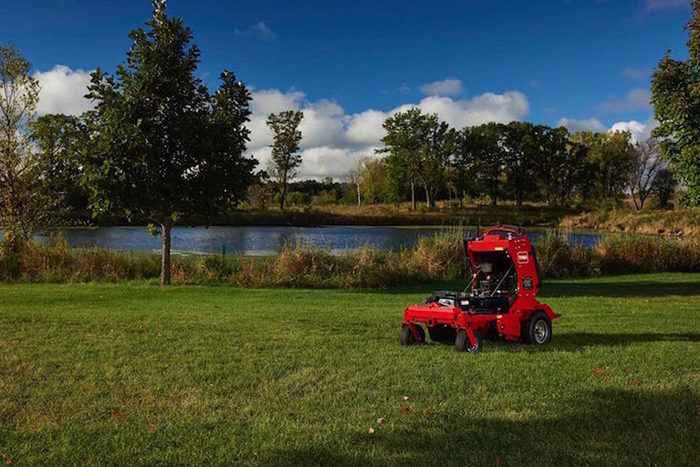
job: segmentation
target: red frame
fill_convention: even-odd
[[[437,325],[450,325],[458,331],[462,328],[466,331],[472,346],[476,346],[476,340],[472,330],[477,329],[482,336],[488,331],[490,323],[495,322],[497,331],[510,341],[520,340],[522,324],[535,312],[544,311],[551,321],[562,315],[553,312],[547,304],[540,302],[535,298],[540,288],[540,283],[536,261],[530,240],[524,230],[501,226],[496,226],[486,230],[476,238],[465,242],[468,256],[473,271],[477,270],[475,260],[479,253],[506,251],[513,261],[518,282],[518,293],[516,297],[508,297],[510,303],[508,313],[474,314],[471,308],[465,311],[458,307],[445,307],[435,303],[408,306],[404,311],[404,321],[402,325],[409,325],[415,341],[419,342],[419,334],[413,323],[424,323],[430,327]],[[477,284],[481,272],[477,272],[472,284]],[[531,283],[525,284],[524,280]]]

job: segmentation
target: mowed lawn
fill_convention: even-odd
[[[164,289],[151,284],[0,285],[0,455],[16,464],[140,463],[361,464],[470,464],[474,465],[565,464],[700,464],[700,274],[664,274],[545,282],[541,298],[564,316],[554,323],[553,343],[541,348],[501,342],[485,342],[482,354],[457,354],[452,347],[432,344],[405,348],[398,345],[403,306],[421,301],[433,287],[380,291],[276,290],[183,286]]]

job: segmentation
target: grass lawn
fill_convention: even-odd
[[[554,323],[554,339],[548,347],[534,348],[518,344],[485,342],[481,355],[460,354],[442,345],[401,348],[398,338],[403,306],[422,300],[430,288],[374,291],[275,290],[182,286],[165,289],[147,284],[0,285],[0,455],[16,463],[198,463],[337,464],[356,463],[517,465],[522,464],[700,464],[700,274],[661,274],[545,282],[541,298],[564,316]]]

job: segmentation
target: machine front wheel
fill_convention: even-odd
[[[419,335],[419,339],[417,342],[411,330],[409,323],[405,323],[401,328],[400,341],[402,345],[412,345],[416,343],[425,343],[425,332],[420,325],[414,324],[416,330]]]
[[[472,331],[476,340],[476,345],[472,345],[469,339],[467,331],[461,328],[457,334],[455,342],[455,347],[458,352],[468,352],[473,353],[481,351],[482,347],[482,339],[478,331],[474,328]]]

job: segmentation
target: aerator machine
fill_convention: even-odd
[[[554,313],[550,307],[536,299],[540,286],[539,274],[536,256],[526,232],[522,229],[508,226],[495,226],[478,233],[476,237],[465,241],[465,247],[472,274],[472,281],[463,292],[442,291],[433,293],[423,305],[412,305],[405,308],[400,337],[401,344],[410,345],[425,342],[425,332],[421,324],[425,324],[431,340],[438,343],[454,344],[457,351],[477,352],[482,349],[482,337],[495,340],[500,337],[508,341],[522,341],[528,344],[542,345],[552,341],[552,321],[562,315]]]

